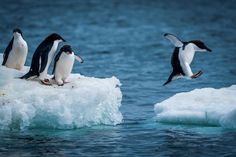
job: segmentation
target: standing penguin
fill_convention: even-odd
[[[83,63],[83,59],[79,56],[74,54],[74,53],[70,45],[64,45],[60,50],[56,56],[55,59],[53,71],[52,73],[54,74],[54,78],[59,86],[63,86],[66,81],[66,80],[69,76],[72,70],[74,62],[75,59],[79,61],[81,63]]]
[[[176,79],[185,76],[189,78],[194,79],[198,77],[202,74],[202,71],[200,71],[194,74],[192,72],[190,65],[192,61],[196,51],[207,52],[205,51],[211,52],[211,48],[210,50],[202,41],[198,40],[194,40],[186,42],[183,42],[173,35],[168,33],[167,33],[163,35],[166,38],[175,46],[174,53],[173,51],[171,62],[173,70],[168,79],[163,85],[165,85],[169,83],[174,79]]]
[[[13,36],[10,42],[6,48],[3,54],[3,60],[2,65],[6,67],[15,69],[20,70],[22,69],[25,63],[28,51],[28,47],[26,42],[23,38],[22,31],[19,29],[17,28],[13,30]]]
[[[46,39],[42,41],[35,51],[33,56],[30,69],[28,73],[21,77],[21,79],[27,79],[31,77],[39,77],[39,78],[41,82],[42,83],[46,85],[50,85],[49,79],[47,79],[47,72],[50,64],[57,49],[59,43],[61,42],[65,42],[65,40],[59,35],[55,33],[54,33],[50,35],[46,38]]]

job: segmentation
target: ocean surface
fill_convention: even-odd
[[[156,114],[154,110],[154,105],[168,99],[178,93],[187,92],[197,89],[209,87],[218,89],[236,84],[236,49],[235,45],[236,37],[236,3],[232,0],[223,1],[219,0],[212,1],[194,0],[190,1],[184,0],[173,1],[169,0],[127,0],[70,0],[66,1],[62,0],[51,1],[43,0],[38,1],[24,0],[0,0],[0,52],[3,52],[11,38],[13,28],[18,27],[22,29],[24,37],[30,47],[26,65],[30,65],[33,52],[41,41],[49,34],[55,32],[59,33],[85,61],[83,65],[76,62],[72,71],[90,77],[108,78],[114,76],[118,78],[122,84],[121,89],[123,96],[120,110],[123,116],[122,124],[114,125],[97,125],[72,129],[46,129],[0,130],[0,157],[23,156],[27,157],[38,156],[110,156],[158,156],[162,157],[169,156],[188,156],[197,157],[236,156],[236,130],[213,125],[194,125],[161,123],[156,121]],[[197,52],[191,67],[194,72],[202,69],[203,75],[195,80],[182,79],[174,81],[166,86],[162,86],[171,72],[170,60],[173,49],[173,45],[162,36],[165,32],[173,33],[183,40],[201,39],[213,52],[209,53]]]

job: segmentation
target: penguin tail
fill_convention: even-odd
[[[164,86],[170,83],[171,81],[173,81],[168,79],[163,85]]]
[[[5,66],[6,62],[6,61],[5,57],[1,65],[4,66]]]
[[[18,78],[23,79],[27,79],[31,77],[37,75],[35,74],[31,71],[30,71],[24,75]]]
[[[171,82],[174,76],[175,76],[174,72],[172,72],[169,77],[168,80],[162,85],[164,86]]]
[[[167,80],[163,85],[164,86],[171,82],[171,80]]]

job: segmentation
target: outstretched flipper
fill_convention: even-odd
[[[168,33],[165,33],[164,36],[166,38],[173,44],[174,44],[175,47],[182,47],[184,45],[182,41],[172,34]]]
[[[76,55],[75,54],[75,59],[81,63],[85,62],[84,61],[80,56]]]

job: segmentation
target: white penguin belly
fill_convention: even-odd
[[[188,63],[190,65],[192,61],[195,54],[194,46],[191,44],[189,44],[185,46],[184,50],[182,50],[182,47],[179,54],[180,59],[181,57],[183,61]]]
[[[69,76],[72,70],[74,62],[74,54],[70,54],[70,55],[63,53],[60,57],[56,65],[55,72],[55,78],[56,80],[60,80],[65,81]]]
[[[21,70],[23,67],[25,63],[28,51],[28,47],[26,42],[20,37],[19,39],[15,39],[13,43],[12,49],[9,54],[6,64],[7,67],[12,68],[19,70]]]
[[[40,80],[44,80],[47,76],[48,69],[50,65],[54,55],[57,49],[59,42],[58,41],[54,41],[53,45],[48,55],[47,65],[46,66],[43,72],[41,72],[39,78]]]
[[[179,57],[178,55],[180,62],[180,66],[181,64],[182,69],[186,76],[191,77],[193,75],[190,65],[193,59],[195,52],[194,48],[192,44],[189,44],[185,46],[184,50],[182,50],[182,47],[179,53]]]

